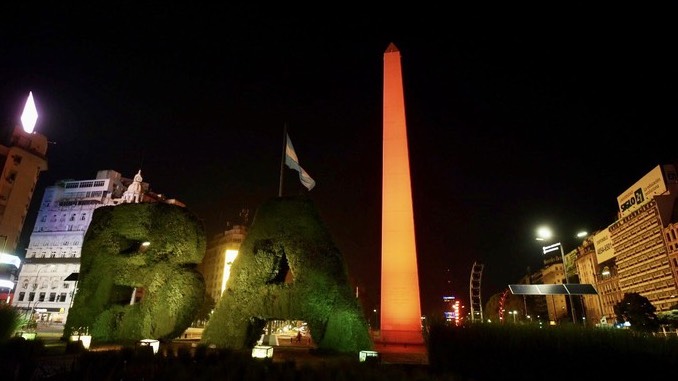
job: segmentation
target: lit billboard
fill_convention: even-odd
[[[663,176],[662,167],[658,165],[652,170],[619,196],[617,198],[620,214],[620,218],[628,215],[642,205],[651,200],[653,196],[665,193],[668,190]],[[672,174],[675,180],[675,169]]]
[[[608,260],[613,258],[616,254],[612,244],[612,242],[609,228],[606,228],[595,234],[593,238],[593,241],[596,254],[597,262],[601,263]]]

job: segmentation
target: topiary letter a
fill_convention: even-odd
[[[237,349],[251,348],[259,338],[267,320],[302,320],[307,322],[313,339],[319,348],[343,352],[355,352],[373,347],[365,318],[348,282],[348,273],[342,256],[334,244],[312,203],[307,197],[286,197],[269,200],[259,208],[232,268],[227,287],[218,303],[202,335],[202,342],[224,348]]]

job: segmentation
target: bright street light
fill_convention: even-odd
[[[513,321],[515,325],[516,322],[516,316],[518,313],[518,311],[515,310],[507,312],[511,315],[513,315]]]
[[[542,247],[543,251],[543,255],[556,250],[556,246],[560,248],[561,257],[565,279],[565,283],[569,284],[569,281],[564,251],[561,241],[556,243]],[[537,228],[537,235],[536,240],[543,241],[549,241],[553,237],[553,233],[550,228],[544,226]],[[576,319],[572,295],[568,294],[570,305],[570,313],[572,317],[573,323],[576,324]],[[577,237],[581,238],[587,236],[589,233],[583,232],[577,233]]]

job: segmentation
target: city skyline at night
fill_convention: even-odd
[[[99,169],[110,168],[129,178],[140,170],[154,188],[183,202],[205,222],[209,236],[225,231],[227,223],[236,224],[243,207],[253,212],[264,201],[277,195],[285,124],[303,167],[317,183],[309,192],[292,169],[285,168],[285,194],[305,194],[313,200],[346,259],[350,274],[369,302],[378,305],[380,268],[382,79],[383,52],[391,41],[401,50],[423,314],[441,305],[442,296],[454,295],[466,305],[473,262],[484,262],[482,296],[497,294],[542,263],[541,247],[534,240],[534,231],[539,225],[550,224],[569,252],[577,245],[576,231],[602,229],[616,220],[618,195],[657,165],[678,162],[673,94],[678,81],[668,49],[672,39],[660,22],[647,25],[577,18],[577,22],[537,22],[495,24],[487,20],[459,20],[468,15],[416,17],[281,17],[214,6],[198,9],[183,5],[110,9],[94,7],[42,9],[32,13],[19,6],[9,9],[0,28],[2,63],[0,74],[0,119],[4,139],[18,123],[28,92],[32,91],[40,116],[35,129],[50,141],[47,157],[50,169],[41,173],[34,199],[40,199],[45,188],[62,179],[85,179]],[[35,222],[35,212],[28,217],[24,231],[29,234]]]

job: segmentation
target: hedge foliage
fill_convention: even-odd
[[[205,232],[203,224],[187,209],[174,205],[159,203],[132,203],[97,208],[94,213],[83,242],[78,290],[65,325],[64,336],[68,337],[72,332],[87,329],[95,341],[133,341],[143,339],[172,339],[181,335],[189,326],[205,298],[205,285],[203,277],[195,268],[205,254]],[[139,302],[129,305],[134,288],[143,295]],[[145,242],[151,243],[146,247],[141,244]]]
[[[245,349],[252,346],[259,337],[267,320],[302,320],[307,322],[317,348],[345,352],[353,352],[373,348],[365,318],[348,282],[348,273],[345,262],[310,199],[301,196],[270,199],[259,208],[232,268],[226,290],[219,301],[202,336],[202,343],[229,349]]]

